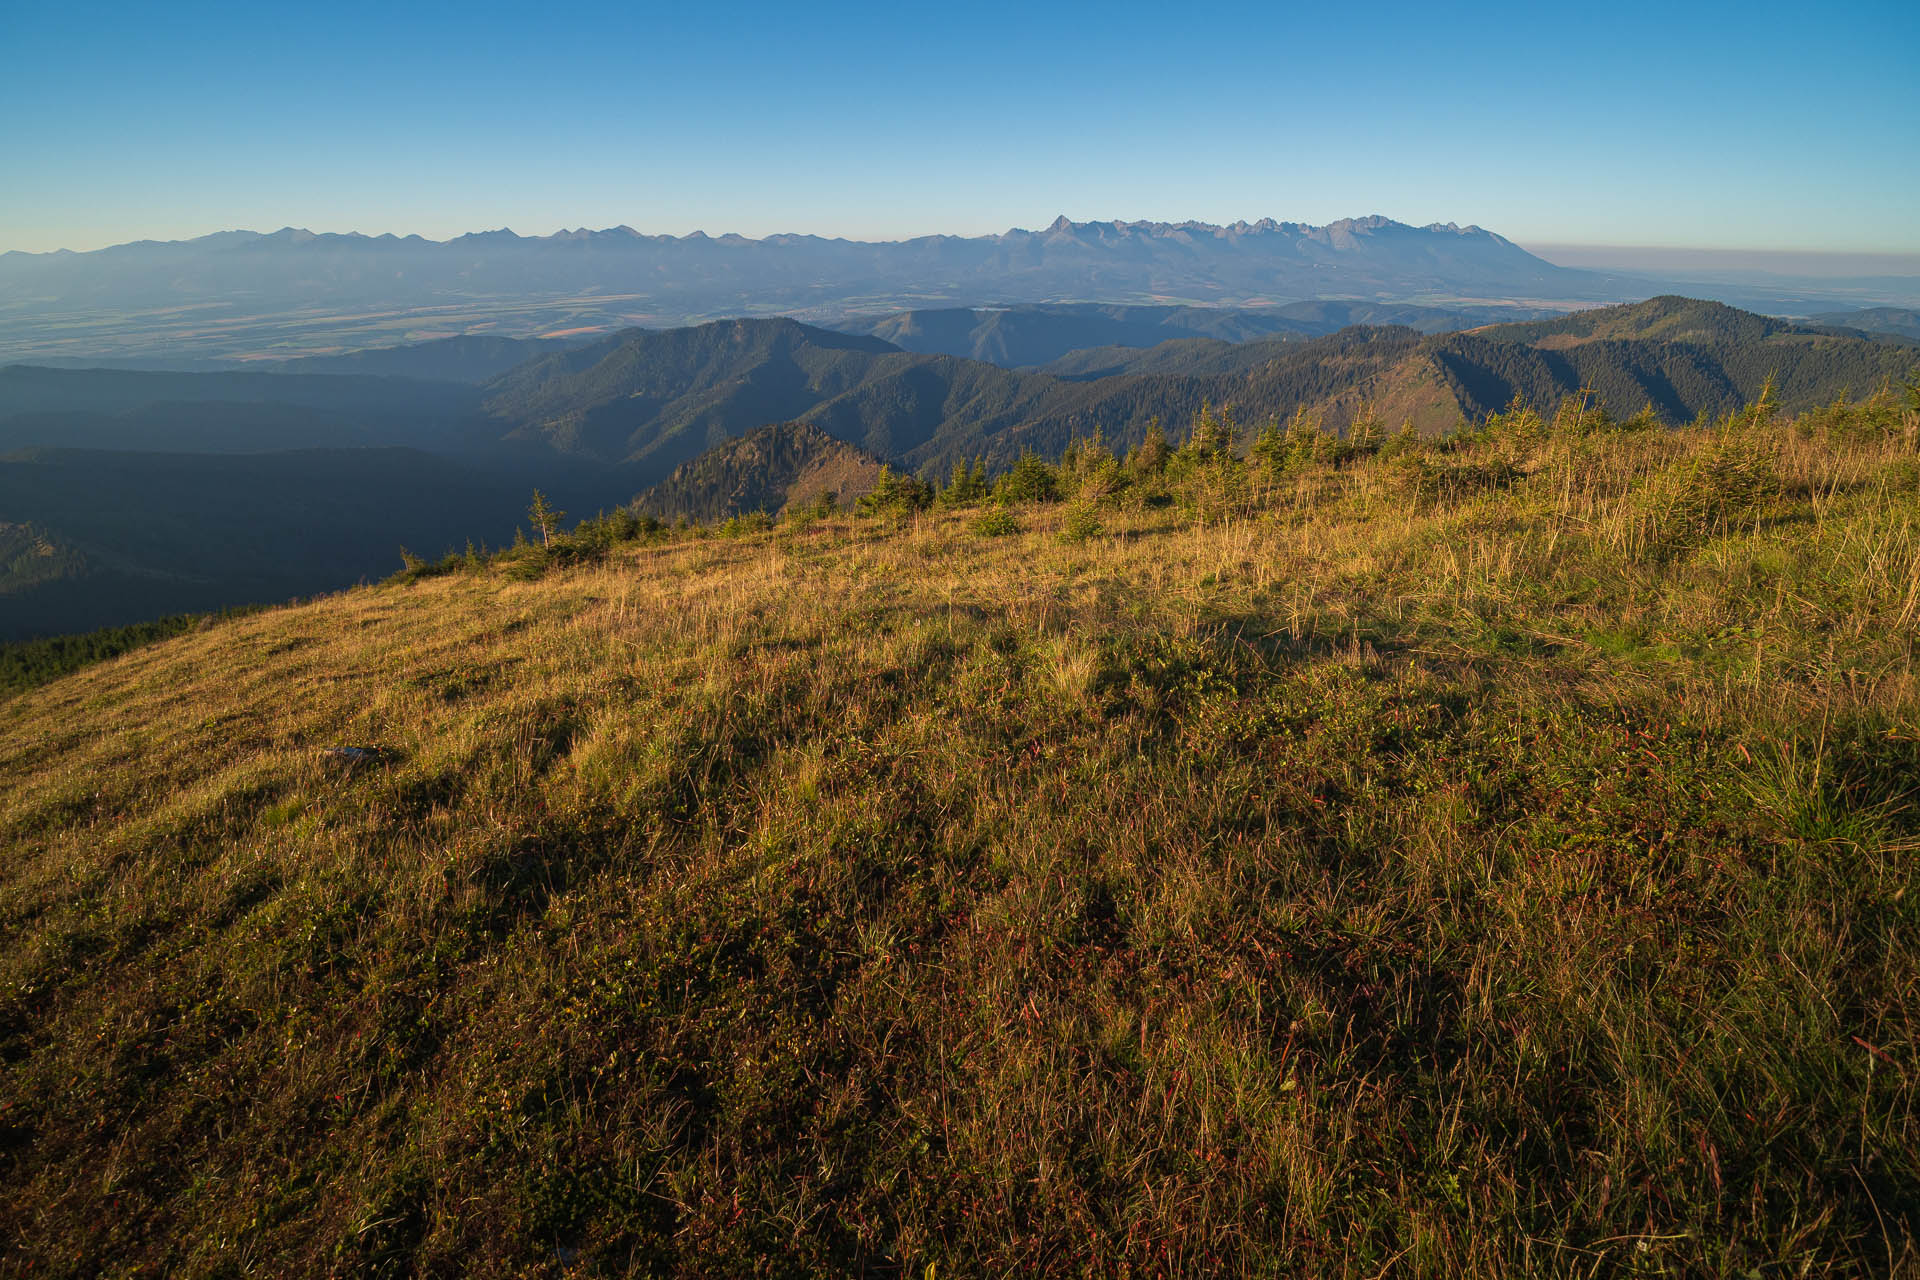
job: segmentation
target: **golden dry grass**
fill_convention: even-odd
[[[1063,509],[1023,509],[1016,535],[978,537],[970,510],[616,549],[604,562],[519,582],[497,568],[387,585],[212,625],[1,702],[2,1266],[26,1274],[1304,1274],[1889,1273],[1916,1265],[1916,902],[1914,618],[1920,596],[1920,471],[1904,441],[1771,426],[1742,432],[1510,438],[1268,479],[1200,465],[1167,486],[1168,505],[1110,500],[1092,537],[1062,541]],[[324,753],[351,744],[382,753],[358,766]]]

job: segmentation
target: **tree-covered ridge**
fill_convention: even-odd
[[[1482,331],[1491,339],[1534,345],[1556,346],[1569,345],[1568,340],[1645,339],[1703,344],[1736,344],[1760,342],[1795,329],[1791,323],[1714,302],[1672,295],[1664,295],[1634,303],[1580,310],[1557,318],[1493,325]]]
[[[1004,466],[1026,450],[1056,456],[1073,437],[1099,432],[1123,448],[1143,438],[1153,422],[1188,422],[1204,404],[1230,405],[1245,423],[1288,417],[1304,406],[1343,426],[1366,409],[1430,432],[1481,419],[1519,398],[1550,413],[1564,398],[1587,391],[1623,418],[1650,404],[1670,423],[1720,415],[1754,397],[1770,378],[1784,406],[1797,410],[1903,381],[1920,361],[1909,346],[1808,330],[1712,304],[1665,298],[1556,320],[1429,336],[1404,328],[1353,328],[1315,339],[1227,344],[1191,340],[1138,352],[1101,377],[1056,377],[947,356],[916,354],[786,321],[735,321],[665,334],[627,334],[537,362],[492,384],[490,406],[518,435],[663,474],[671,467],[768,421],[803,420],[911,470],[935,474],[978,455]]]
[[[30,523],[0,523],[0,598],[24,592],[36,586],[79,576],[87,572],[86,558],[79,550]]]

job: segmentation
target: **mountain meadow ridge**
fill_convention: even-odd
[[[1920,1280],[1920,76],[1920,4],[1466,8],[568,4],[479,3],[448,6],[29,5],[6,13],[0,233],[0,1280]]]
[[[654,1275],[1901,1274],[1920,1262],[1916,1050],[1920,1045],[1920,738],[1920,385],[1788,413],[1770,388],[1708,423],[1670,428],[1574,396],[1549,416],[1516,406],[1441,439],[1300,417],[1240,440],[1215,410],[1120,454],[1094,441],[934,488],[889,470],[855,512],[798,502],[783,517],[677,529],[627,513],[545,528],[506,550],[416,562],[389,581],[159,637],[0,700],[0,1072],[0,1264],[15,1274]],[[753,445],[771,459],[844,443],[805,425]],[[1557,337],[1612,343],[1606,320]]]

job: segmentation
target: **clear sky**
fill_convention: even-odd
[[[451,234],[506,225],[525,234],[627,223],[647,232],[809,232],[871,238],[1040,226],[1054,218],[1330,219],[1378,212],[1410,222],[1476,222],[1522,242],[1920,253],[1920,2],[1659,4],[1462,6],[1422,3],[996,5],[523,3],[254,5],[13,0],[0,8],[0,249],[78,248],[239,228]]]

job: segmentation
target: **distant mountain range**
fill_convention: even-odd
[[[1072,222],[1062,216],[1044,229],[975,237],[936,235],[878,243],[789,234],[763,238],[647,235],[628,227],[524,237],[504,229],[435,242],[417,236],[322,234],[291,228],[268,234],[234,231],[181,242],[137,242],[84,253],[0,254],[0,291],[96,306],[164,305],[204,296],[227,301],[251,292],[342,302],[397,300],[426,291],[529,293],[595,289],[685,298],[694,305],[711,305],[746,291],[778,305],[817,305],[886,291],[990,293],[1012,301],[1044,301],[1059,296],[1169,293],[1283,300],[1346,295],[1440,293],[1477,297],[1592,297],[1605,277],[1553,266],[1487,229],[1444,224],[1416,227],[1373,215],[1319,226],[1265,219],[1255,223]]]
[[[1324,298],[1448,305],[1520,302],[1536,305],[1617,299],[1628,295],[1602,274],[1558,268],[1485,229],[1444,224],[1415,227],[1374,215],[1319,226],[1270,220],[1229,224],[1057,220],[1045,228],[974,237],[935,235],[882,243],[782,234],[764,238],[646,235],[626,227],[524,238],[504,229],[435,242],[415,236],[230,231],[189,241],[132,243],[85,253],[0,254],[0,359],[151,356],[191,357],[300,355],[319,346],[369,346],[440,333],[530,333],[558,337],[581,329],[674,324],[719,315],[788,313],[815,320],[914,307],[1074,301],[1275,305]]]

